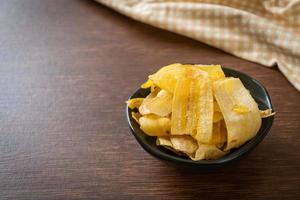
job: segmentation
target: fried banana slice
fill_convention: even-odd
[[[145,115],[139,118],[139,122],[141,130],[143,130],[147,135],[152,136],[168,136],[170,132],[171,126],[171,122],[170,118],[166,117],[162,117],[152,114],[148,114],[150,115]]]
[[[152,98],[146,98],[140,106],[139,108],[139,112],[143,115],[150,114],[155,114],[162,117],[167,116],[171,113],[172,109],[172,98],[173,98],[172,94],[171,94],[164,90],[160,90],[156,96]]]
[[[260,127],[262,122],[259,109],[257,104],[249,92],[238,78],[227,78],[223,80],[215,81],[213,87],[215,99],[216,99],[222,113],[227,129],[227,143],[225,149],[225,151],[229,150],[233,148],[237,148],[252,138],[256,135]]]

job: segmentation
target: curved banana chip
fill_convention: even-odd
[[[191,159],[196,161],[199,160],[204,160],[217,159],[222,157],[228,153],[221,150],[214,145],[210,144],[200,144],[199,142],[198,147],[198,149],[196,151],[194,156],[192,155],[190,155],[190,157]]]
[[[155,114],[162,117],[167,116],[171,113],[172,109],[172,101],[173,97],[172,94],[171,94],[164,90],[160,90],[156,96],[154,97],[150,96],[149,98],[145,98],[145,99],[141,104],[139,107],[139,111],[142,115],[151,114]]]
[[[233,148],[237,148],[252,138],[256,135],[260,127],[262,122],[259,109],[257,104],[249,92],[238,78],[227,78],[225,79],[214,82],[213,88],[215,97],[222,113],[227,129],[227,143],[224,150],[227,151]]]
[[[201,73],[206,72],[211,80],[213,81],[220,80],[225,78],[225,75],[220,65],[190,65],[188,64],[184,65],[179,63],[175,63],[164,67],[154,74],[149,76],[149,80],[151,80],[153,84],[154,84],[163,89],[171,93],[173,93],[175,89],[177,81],[180,77],[183,77],[186,72],[186,69],[194,70],[194,73]]]
[[[168,136],[170,132],[171,125],[171,121],[170,118],[164,117],[162,117],[152,114],[148,115],[145,115],[139,118],[139,121],[140,127],[147,135],[152,136]]]

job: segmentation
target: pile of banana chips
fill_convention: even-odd
[[[143,88],[150,88],[151,92],[146,98],[135,98],[127,101],[128,107],[132,109],[137,108],[139,112],[132,112],[132,116],[140,126],[144,133],[148,135],[157,137],[156,144],[171,150],[180,155],[185,155],[194,160],[202,160],[217,159],[229,153],[231,149],[238,148],[256,135],[260,128],[262,122],[262,118],[274,115],[271,110],[260,111],[257,104],[249,92],[244,86],[239,78],[226,77],[220,65],[187,65],[176,63],[162,68],[154,74],[150,75],[148,81],[141,86]]]

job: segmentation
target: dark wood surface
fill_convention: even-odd
[[[233,56],[193,40],[136,22],[92,1],[86,0],[2,0],[0,4],[0,185],[0,200],[9,200],[74,199],[78,200],[93,199],[281,199],[300,199],[300,123],[300,95],[277,69],[271,69]],[[227,167],[207,172],[184,170],[171,166],[152,157],[141,148],[130,133],[125,117],[125,100],[146,78],[160,67],[173,62],[220,64],[245,72],[262,82],[269,91],[277,112],[274,124],[269,134],[259,146],[245,158]]]

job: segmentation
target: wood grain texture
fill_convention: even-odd
[[[300,199],[300,123],[300,95],[289,83],[278,70],[263,67],[257,64],[243,60],[190,39],[136,22],[92,1],[86,0],[2,0],[0,4],[0,185],[0,200],[15,200],[70,199],[78,200],[95,199],[238,199]],[[156,71],[159,67],[173,62],[219,64],[245,72],[262,82],[270,92],[277,114],[273,127],[269,134],[259,146],[245,158],[227,167],[207,172],[183,170],[154,159],[141,148],[130,133],[125,117],[125,100],[146,79],[147,75]]]

